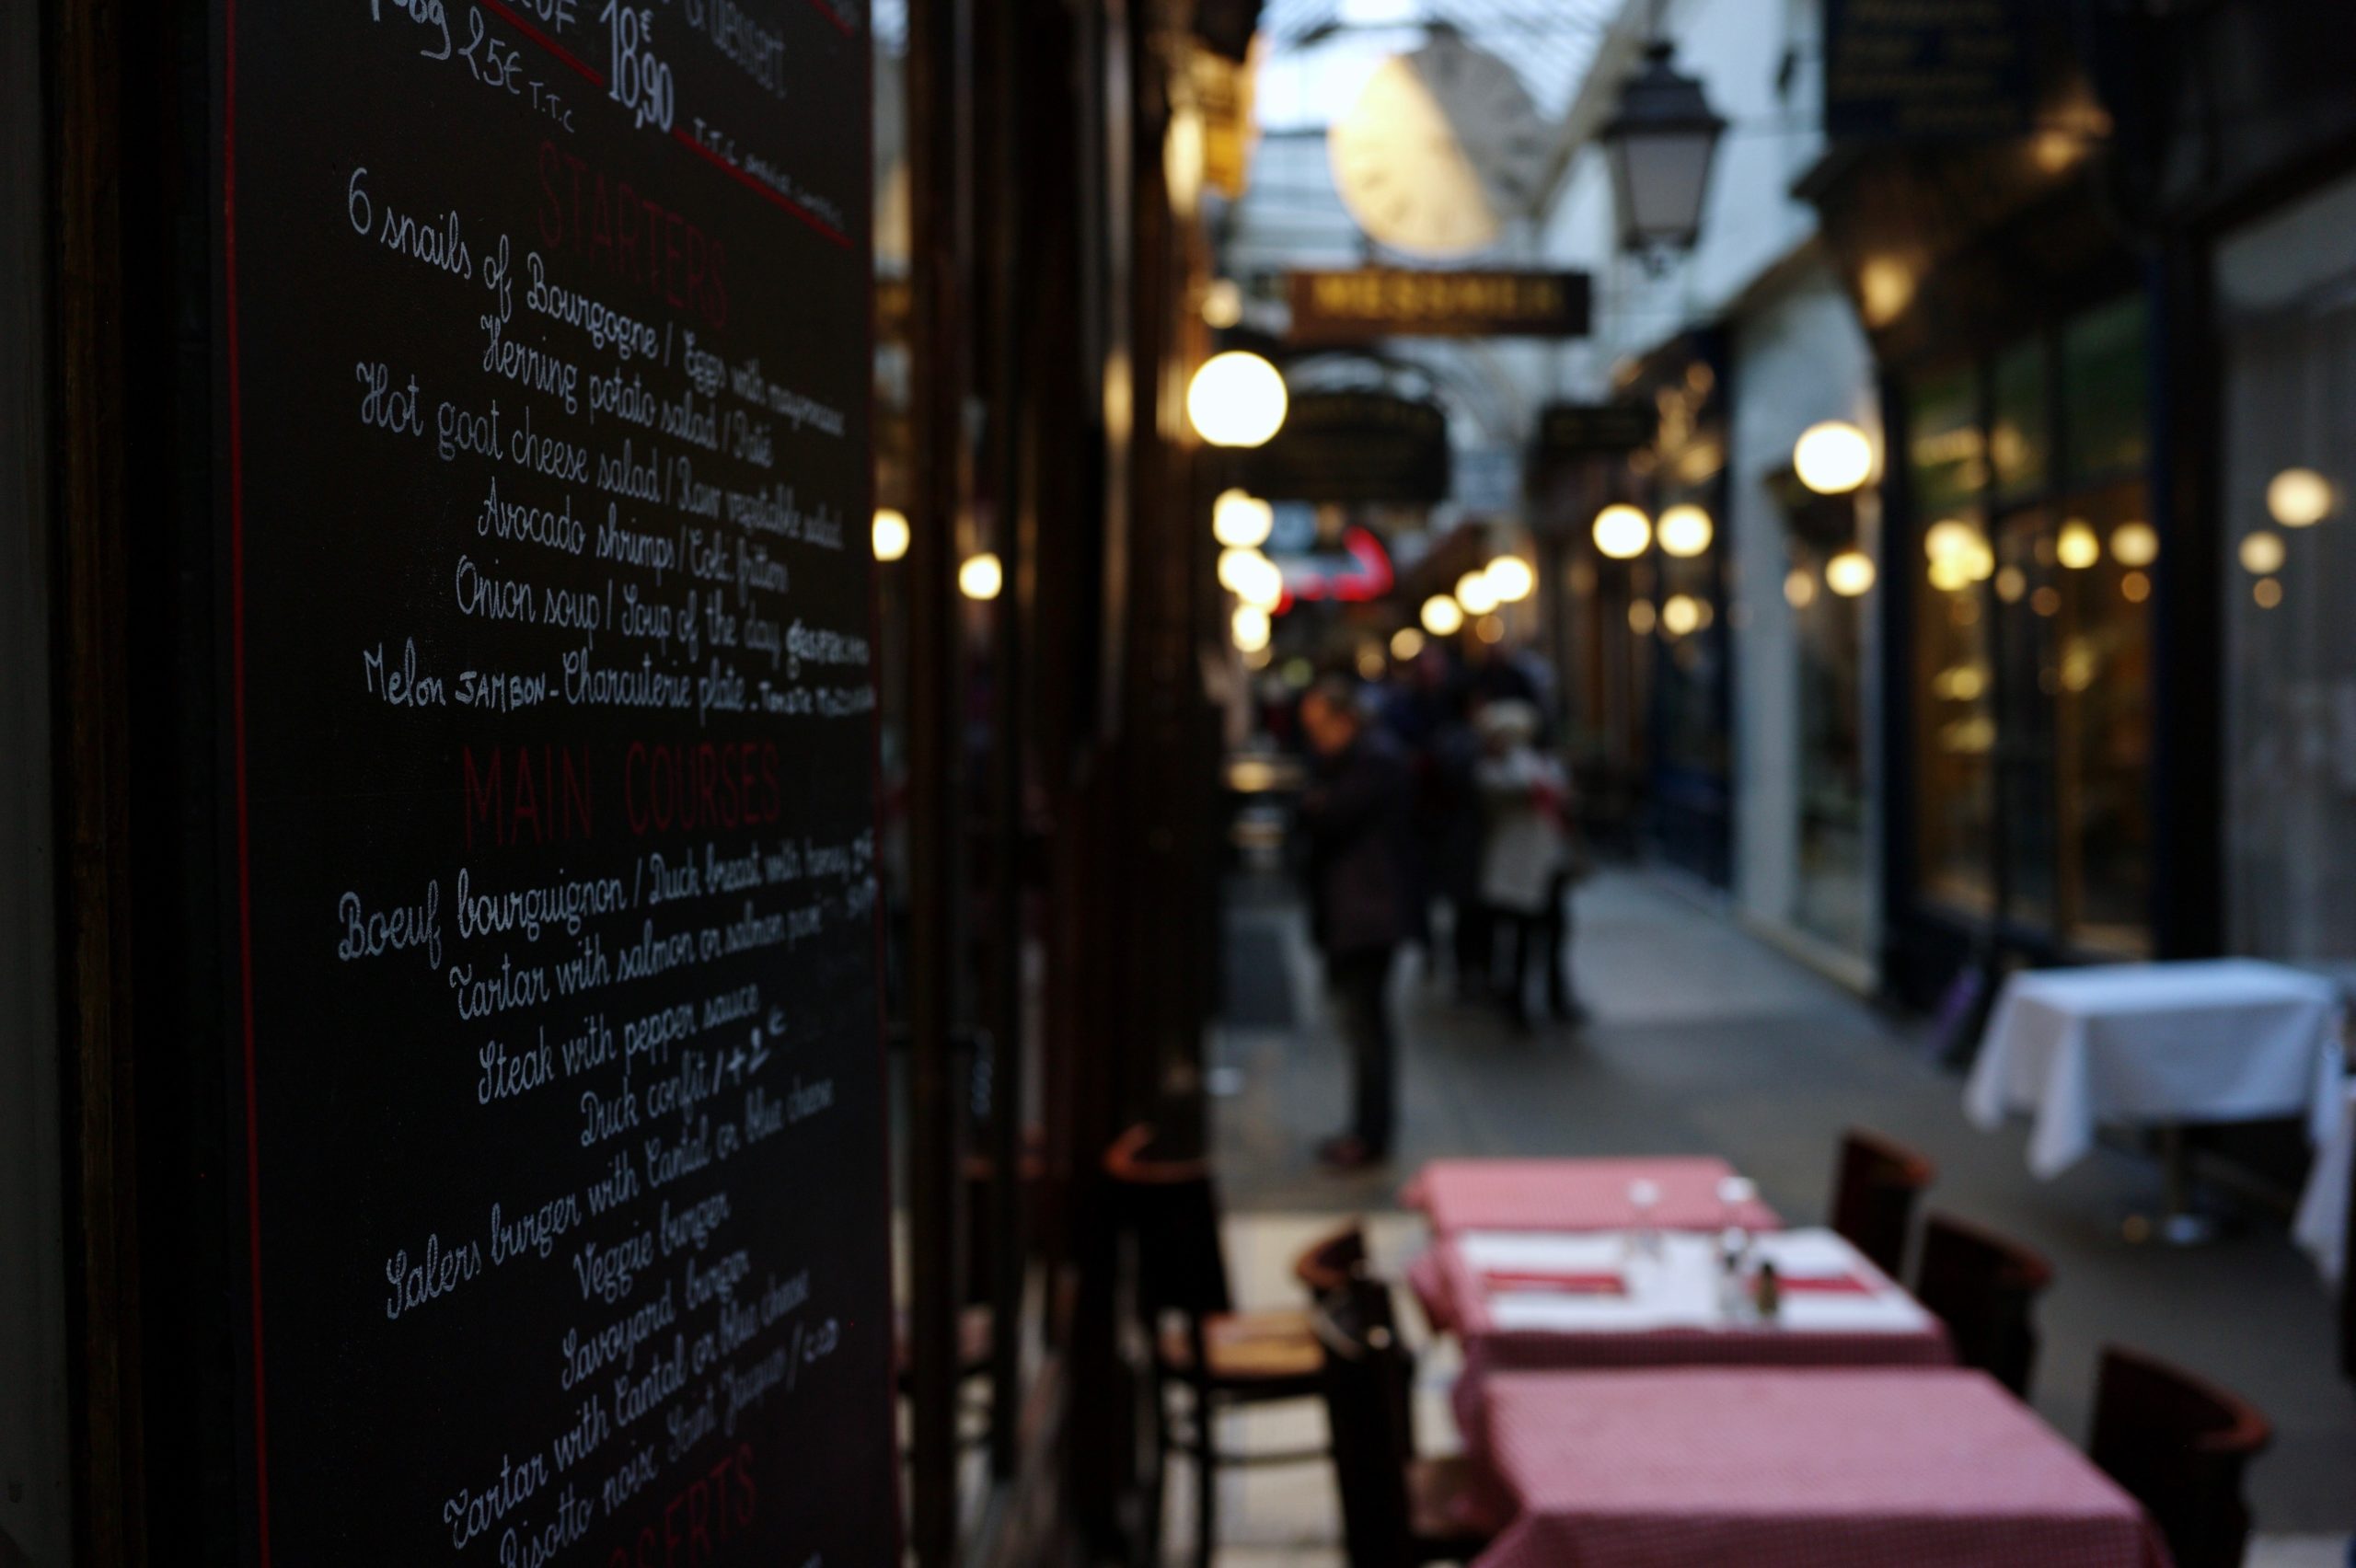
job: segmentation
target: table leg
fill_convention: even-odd
[[[2129,1217],[2122,1229],[2131,1243],[2150,1241],[2167,1246],[2196,1246],[2214,1239],[2219,1230],[2214,1221],[2192,1209],[2193,1183],[2189,1148],[2182,1124],[2164,1124],[2159,1131],[2164,1182],[2163,1211],[2156,1216],[2139,1215]]]

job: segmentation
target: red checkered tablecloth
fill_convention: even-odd
[[[1635,1219],[1627,1195],[1632,1182],[1648,1179],[1659,1190],[1651,1222],[1659,1228],[1717,1230],[1733,1220],[1754,1231],[1778,1228],[1782,1221],[1773,1209],[1755,1200],[1731,1217],[1716,1195],[1719,1182],[1737,1173],[1726,1160],[1697,1156],[1627,1159],[1442,1159],[1430,1162],[1401,1193],[1406,1206],[1423,1211],[1438,1235],[1465,1230],[1588,1230],[1625,1228]]]
[[[1504,1376],[1492,1380],[1484,1447],[1519,1515],[1474,1568],[2167,1568],[2167,1553],[2137,1505],[2029,1411],[1982,1374],[1953,1369],[1686,1369]]]

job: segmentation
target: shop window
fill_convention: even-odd
[[[1911,486],[1923,522],[1921,556],[1908,564],[1916,601],[1917,828],[1923,891],[1937,901],[1976,913],[1993,909],[1993,795],[1991,765],[1995,735],[1992,663],[1981,586],[1994,571],[1977,498],[1986,487],[1987,469],[1973,375],[1964,372],[1919,383],[1911,400],[1908,449]]]
[[[1924,554],[1917,600],[1918,836],[1923,896],[1971,916],[1992,916],[2057,949],[2126,957],[2149,951],[2152,573],[2160,537],[2150,523],[2141,467],[2146,451],[2142,302],[2133,296],[2007,347],[1979,366],[1917,383],[1910,405],[1909,458]]]
[[[2340,239],[2356,219],[2356,180],[2342,181],[2254,226],[2220,247],[2219,271],[2224,438],[2221,558],[2209,565],[2223,612],[2226,920],[2233,951],[2293,962],[2345,963],[2356,950],[2356,617],[2349,613],[2356,581],[2356,538],[2350,532],[2356,474],[2346,433],[2356,427],[2356,267]]]

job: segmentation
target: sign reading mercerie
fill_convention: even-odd
[[[1398,336],[1579,336],[1589,330],[1590,287],[1588,274],[1564,271],[1434,271],[1369,269],[1342,271],[1294,271],[1286,275],[1295,341],[1356,341]]]

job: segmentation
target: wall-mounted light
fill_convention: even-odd
[[[1461,629],[1465,620],[1464,610],[1452,597],[1443,594],[1428,597],[1420,608],[1420,619],[1425,630],[1434,637],[1446,637],[1453,635]]]
[[[1804,567],[1795,567],[1786,575],[1784,584],[1784,594],[1788,604],[1795,609],[1803,609],[1813,604],[1817,596],[1818,587],[1814,575]]]
[[[1871,590],[1877,579],[1877,570],[1871,559],[1861,549],[1852,547],[1836,554],[1825,563],[1825,580],[1827,587],[1837,595],[1849,598],[1858,597]]]
[[[1501,601],[1496,587],[1489,580],[1484,571],[1475,571],[1462,575],[1455,586],[1455,600],[1469,616],[1481,617],[1493,612]]]
[[[2065,523],[2056,538],[2056,559],[2062,567],[2075,571],[2089,569],[2098,563],[2101,558],[2101,543],[2093,527],[2085,520],[2073,518]]]
[[[1673,594],[1661,605],[1659,612],[1659,625],[1670,638],[1680,638],[1694,632],[1702,624],[1701,605],[1699,601],[1689,594]]]
[[[1702,82],[1675,69],[1673,45],[1658,40],[1647,47],[1645,63],[1623,85],[1617,110],[1599,132],[1613,180],[1623,248],[1656,260],[1670,250],[1690,249],[1698,236],[1715,147],[1727,123],[1708,104]]]
[[[1426,645],[1425,632],[1415,627],[1403,627],[1394,632],[1390,641],[1390,650],[1393,658],[1402,663],[1412,662],[1421,654]]]
[[[2160,540],[2156,530],[2148,523],[2134,521],[2121,524],[2112,533],[2110,542],[2111,554],[2119,564],[2130,569],[2140,569],[2152,566],[2160,552]]]
[[[1230,351],[1215,355],[1196,370],[1187,390],[1188,417],[1198,435],[1209,444],[1233,448],[1253,448],[1264,444],[1281,429],[1289,405],[1283,375],[1265,358],[1245,351]]]
[[[1273,533],[1273,505],[1240,489],[1230,489],[1221,493],[1214,502],[1213,531],[1218,542],[1225,548],[1252,549],[1263,546]]]
[[[2336,505],[2336,493],[2329,480],[2311,468],[2291,467],[2277,473],[2268,485],[2266,501],[2270,517],[2282,526],[2293,528],[2310,526],[2330,515]]]
[[[1516,555],[1502,555],[1492,560],[1484,570],[1483,574],[1502,603],[1519,603],[1529,599],[1537,585],[1535,571],[1528,561]]]
[[[1666,509],[1659,517],[1657,531],[1661,549],[1669,556],[1683,559],[1699,557],[1707,550],[1715,536],[1714,525],[1708,513],[1699,505],[1681,503]]]
[[[878,508],[873,514],[872,535],[873,556],[880,562],[895,562],[904,558],[909,547],[911,536],[909,521],[902,512],[892,508]]]
[[[1793,467],[1802,484],[1814,492],[1825,495],[1847,494],[1862,487],[1872,474],[1874,459],[1872,444],[1863,431],[1847,421],[1831,421],[1812,425],[1800,435],[1793,450]]]
[[[1617,503],[1602,508],[1594,520],[1592,532],[1596,547],[1604,556],[1615,559],[1632,559],[1643,554],[1651,542],[1651,523],[1644,513],[1634,505]]]
[[[2268,577],[2281,571],[2287,559],[2287,548],[2280,535],[2263,529],[2253,531],[2245,536],[2238,547],[2238,557],[2241,566],[2253,576]]]
[[[1003,586],[1002,566],[997,554],[985,551],[968,557],[959,567],[958,583],[961,593],[969,599],[985,602],[997,599]]]
[[[1233,642],[1239,651],[1248,654],[1257,652],[1268,647],[1273,633],[1270,619],[1265,611],[1252,605],[1239,605],[1232,614],[1230,625]]]

